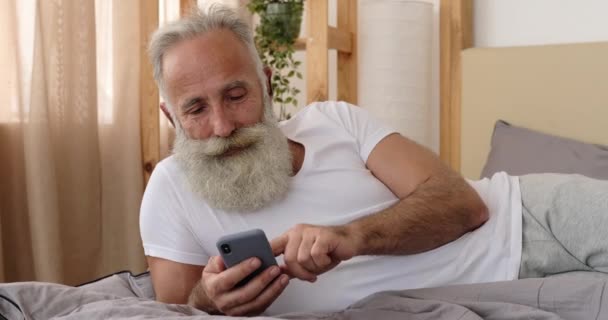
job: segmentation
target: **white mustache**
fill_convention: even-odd
[[[259,123],[252,126],[236,129],[229,137],[213,137],[200,141],[200,152],[206,156],[217,157],[232,149],[244,148],[249,147],[261,141],[265,133],[265,129],[263,123]]]
[[[292,159],[287,139],[277,124],[268,95],[264,95],[264,117],[260,123],[252,126],[237,129],[229,137],[200,140],[189,139],[177,121],[176,128],[176,138],[173,151],[175,157],[185,171],[187,181],[192,191],[203,199],[213,208],[228,211],[241,211],[246,212],[259,209],[272,202],[284,197],[290,186],[290,176],[292,172]],[[235,148],[243,149],[244,147],[248,149],[225,159],[221,155]]]

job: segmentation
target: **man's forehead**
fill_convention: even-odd
[[[166,76],[170,76],[172,72],[181,67],[194,67],[198,66],[205,67],[211,67],[223,62],[240,63],[247,63],[246,47],[236,39],[236,36],[230,32],[225,30],[214,30],[193,38],[180,41],[167,50],[163,58],[163,70]]]
[[[246,46],[229,30],[214,30],[200,36],[182,41],[168,50],[163,58],[163,77],[169,91],[198,82],[205,80],[221,79],[225,81],[234,81],[237,75],[240,81],[249,71],[256,72]]]

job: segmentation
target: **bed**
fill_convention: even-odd
[[[575,45],[526,48],[472,49],[463,52],[462,132],[461,149],[462,172],[472,178],[478,178],[490,151],[490,145],[497,120],[501,119],[545,132],[577,139],[572,141],[597,147],[608,154],[608,150],[596,145],[608,143],[607,122],[608,90],[604,90],[608,74],[604,57],[608,56],[608,44],[581,44]],[[284,319],[478,319],[608,319],[608,295],[604,293],[608,278],[604,274],[578,272],[539,279],[529,279],[492,283],[450,286],[436,288],[383,292],[372,295],[354,303],[346,309],[327,313],[295,313],[275,316]],[[127,272],[122,272],[79,287],[37,282],[0,284],[0,315],[7,319],[114,319],[119,318],[178,319],[223,319],[183,305],[169,305],[156,302],[148,273],[135,276]],[[542,72],[533,69],[541,64],[537,62],[527,65],[521,60],[537,59],[548,60],[550,56],[562,61],[567,54],[570,62],[560,71],[549,68]],[[558,84],[571,90],[554,90]],[[574,63],[574,55],[580,58],[581,64]],[[566,72],[563,78],[555,73]],[[566,75],[575,75],[576,79],[570,78]],[[261,315],[260,319],[272,319]]]
[[[518,48],[470,48],[472,0],[444,0],[442,4],[442,108],[441,157],[454,168],[473,180],[483,175],[493,151],[498,149],[496,136],[499,128],[524,128],[529,133],[569,143],[565,152],[572,152],[571,143],[582,144],[595,154],[600,174],[608,171],[603,165],[608,163],[608,93],[608,43],[599,43]],[[296,313],[277,316],[284,319],[524,319],[608,319],[608,294],[604,294],[608,278],[602,274],[578,272],[544,278],[377,293],[354,303],[346,309],[335,312],[310,314]],[[0,315],[7,319],[90,319],[137,318],[224,319],[181,305],[169,305],[155,302],[149,274],[133,275],[128,272],[122,272],[79,287],[45,283],[13,283],[0,285]],[[537,148],[535,154],[517,154],[519,158],[527,155],[531,160],[546,151]],[[497,165],[491,170],[506,170],[511,160],[507,159],[504,166]],[[518,140],[524,144],[528,139]]]
[[[608,179],[608,154],[605,150],[608,145],[608,58],[608,44],[602,42],[507,48],[470,48],[462,51],[462,86],[460,159],[461,171],[465,176],[475,179],[501,169],[516,175],[539,172],[579,173],[598,178]],[[512,141],[504,139],[506,132],[499,122],[499,119],[514,126],[527,128],[531,132]],[[594,162],[583,164],[587,156],[594,159],[598,166],[597,172],[588,172],[587,168],[595,166]],[[527,163],[526,167],[520,165],[515,169],[515,162]],[[496,165],[495,169],[483,171],[484,167]],[[541,133],[547,136],[545,142],[537,135]],[[540,139],[535,145],[529,140],[534,138]],[[506,150],[509,143],[518,145]],[[572,152],[578,152],[578,157],[573,157]],[[587,149],[578,148],[586,145]]]
[[[608,43],[600,42],[505,48],[473,48],[473,0],[443,0],[441,4],[441,50],[440,77],[441,81],[440,114],[441,118],[440,143],[440,157],[454,169],[461,172],[466,178],[477,179],[490,173],[484,170],[495,138],[494,129],[499,120],[549,136],[596,146],[597,150],[605,150],[608,143],[608,53]],[[510,172],[508,167],[496,167],[513,174],[551,171],[569,173],[585,172],[583,168],[576,168],[576,163],[553,168],[541,167],[527,168]],[[605,161],[606,154],[598,151],[592,155]],[[534,156],[518,153],[527,161],[535,161]],[[564,140],[555,139],[546,143],[559,144]],[[555,156],[572,156],[565,151]],[[537,151],[549,151],[546,145]],[[515,156],[505,160],[516,161]],[[603,169],[608,170],[604,163]]]
[[[438,288],[383,292],[372,295],[353,304],[344,310],[322,313],[293,313],[269,317],[261,316],[254,319],[405,319],[428,320],[457,319],[461,320],[500,319],[608,319],[608,295],[603,294],[608,280],[595,274],[567,274],[550,278],[468,285],[460,285]],[[216,320],[229,318],[224,316],[213,316],[185,305],[166,304],[155,302],[148,274],[133,275],[128,272],[122,272],[79,287],[71,287],[57,284],[41,283],[13,283],[0,286],[0,315],[5,319],[124,319],[128,318],[149,319],[183,319]]]

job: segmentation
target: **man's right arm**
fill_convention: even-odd
[[[154,171],[145,191],[140,214],[140,229],[157,301],[176,304],[187,304],[209,313],[221,313],[231,315],[254,315],[262,312],[281,294],[289,280],[287,275],[281,275],[279,267],[269,268],[244,286],[236,288],[235,285],[259,267],[259,258],[253,265],[249,259],[227,270],[221,257],[214,257],[205,263],[205,252],[187,226],[191,223],[179,213],[186,212],[178,197],[179,191],[171,186],[175,185],[166,171],[167,163],[161,162]]]
[[[190,294],[199,284],[204,266],[179,263],[169,260],[155,257],[147,256],[147,260],[157,301],[165,303],[178,304],[184,304],[189,303],[189,298]],[[212,310],[207,311],[200,307],[198,308],[207,312]],[[202,294],[197,290],[198,295]]]

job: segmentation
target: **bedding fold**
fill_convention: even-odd
[[[608,319],[608,295],[604,295],[608,277],[594,273],[578,272],[547,278],[538,278],[501,282],[409,290],[380,292],[369,296],[353,304],[344,310],[331,313],[293,313],[281,315],[275,318],[259,317],[249,319],[381,319],[385,320],[400,319],[427,320],[457,319],[462,320],[493,319],[537,319],[546,320],[569,319]],[[154,295],[148,273],[136,276],[126,272],[122,272],[79,287],[73,287],[57,284],[37,282],[27,282],[0,284],[0,315],[7,319],[118,319],[135,318],[158,319],[229,319],[223,316],[213,316],[185,305],[164,304],[154,301]]]

